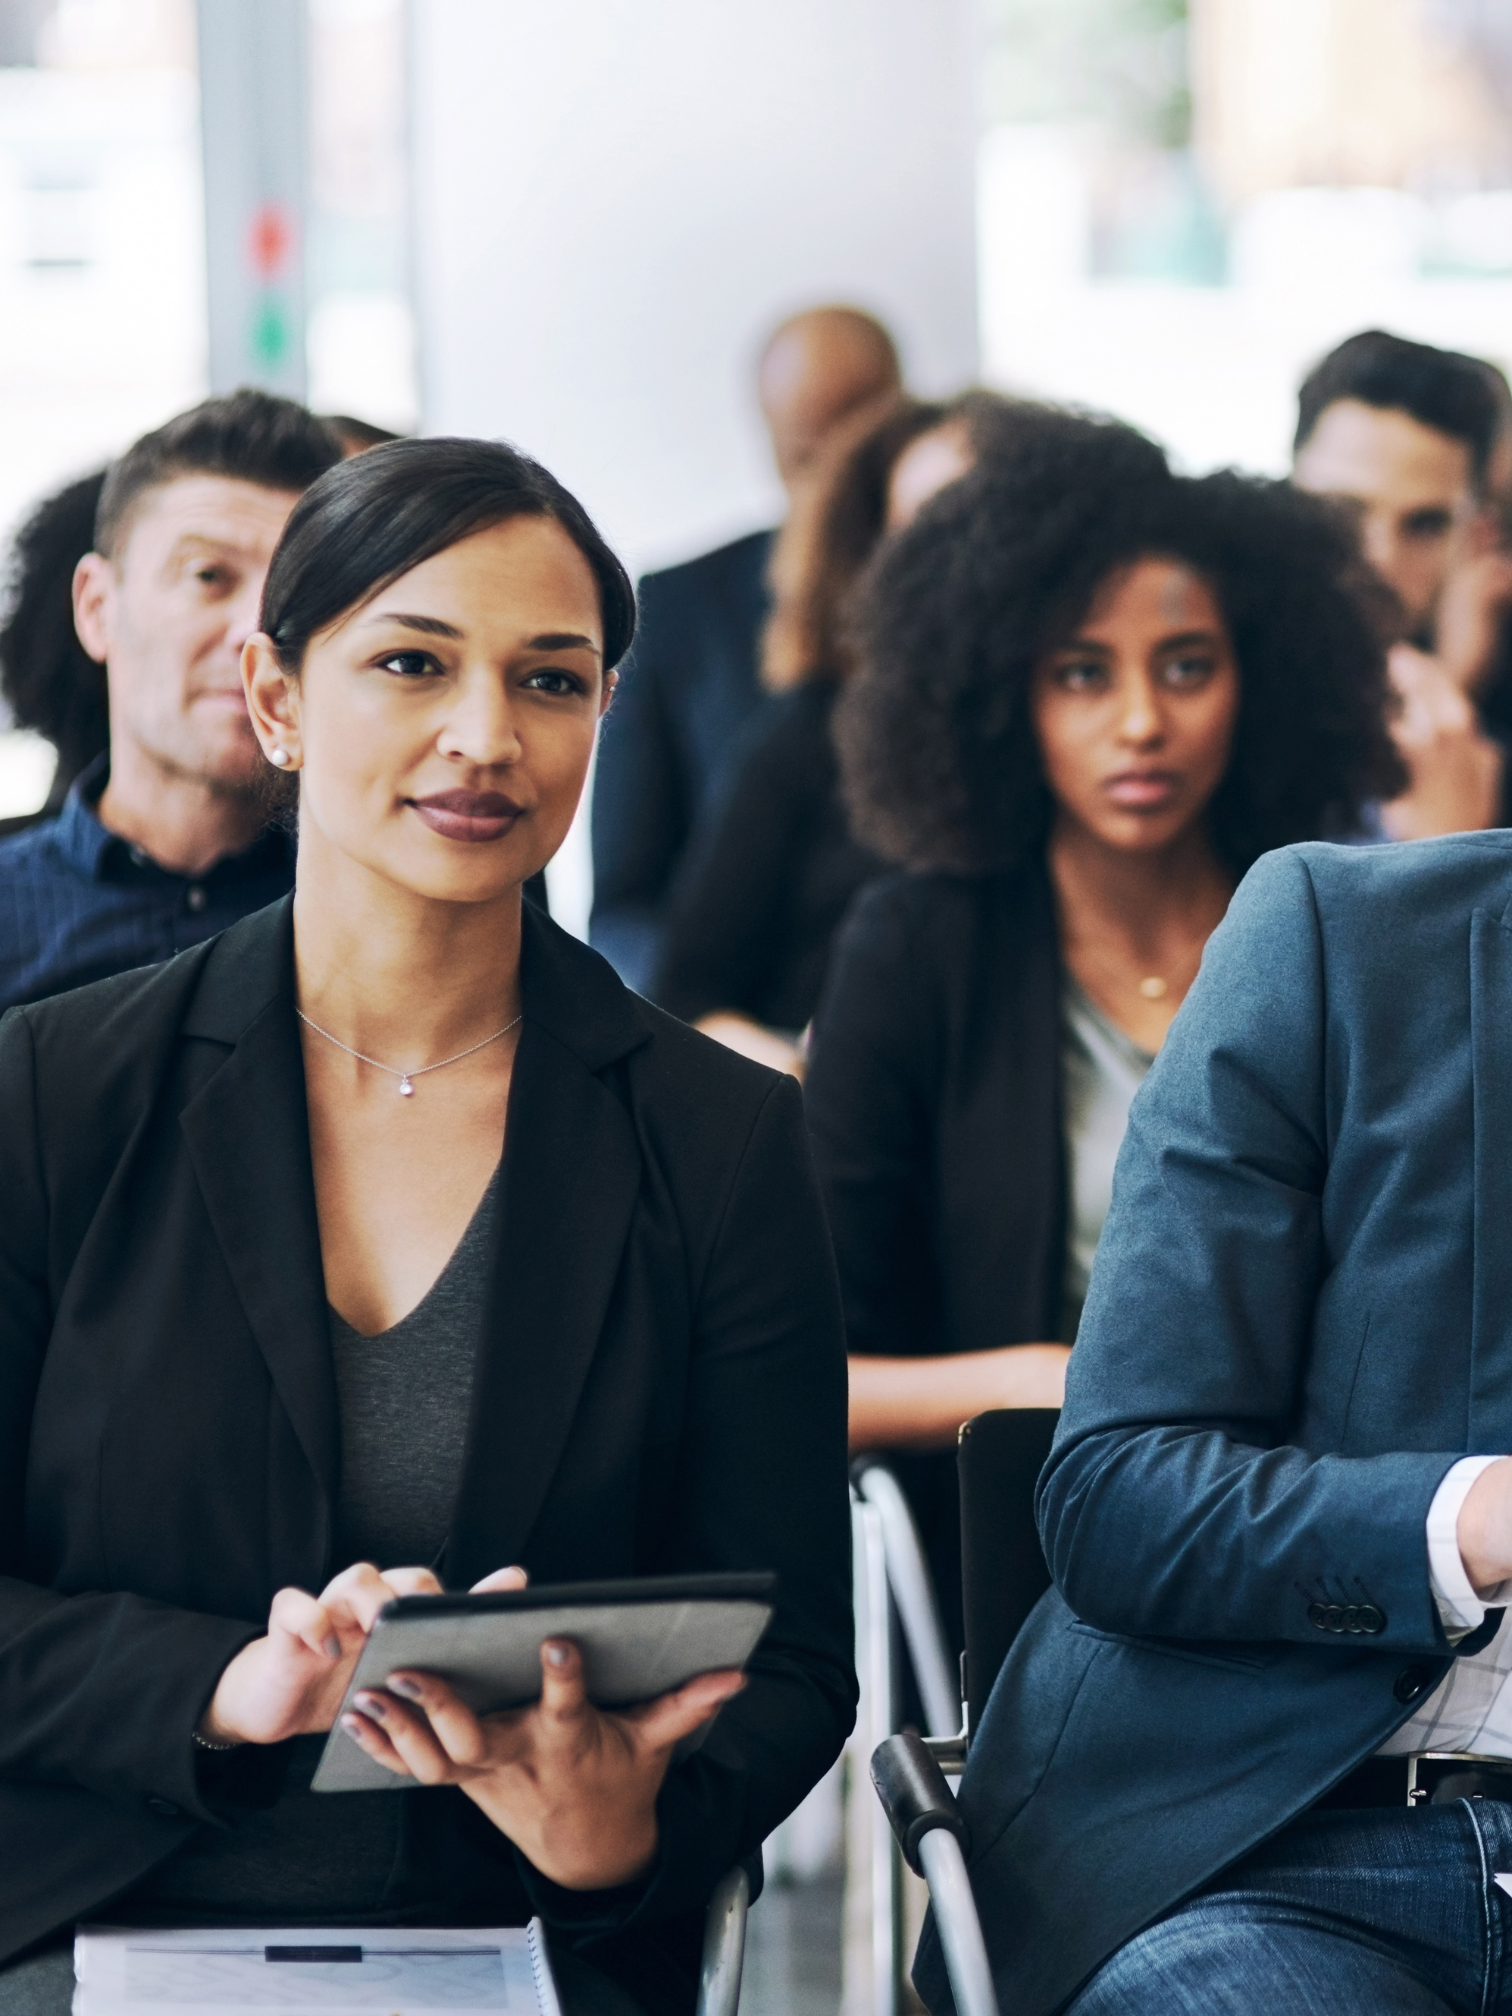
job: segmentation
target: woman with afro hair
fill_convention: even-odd
[[[1348,525],[1329,507],[1278,484],[1234,476],[1174,477],[1158,448],[1126,426],[1048,409],[1021,409],[1012,435],[878,554],[857,613],[862,666],[840,702],[835,729],[854,832],[898,870],[862,892],[840,934],[815,1027],[806,1101],[840,1269],[848,1328],[851,1448],[892,1451],[934,1564],[946,1626],[960,1639],[958,1523],[952,1448],[961,1422],[988,1408],[1058,1405],[1131,1099],[1183,1000],[1239,880],[1262,852],[1291,842],[1357,833],[1365,806],[1402,788],[1390,735],[1382,627]]]

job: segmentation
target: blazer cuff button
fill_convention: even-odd
[[[1384,1612],[1372,1603],[1346,1605],[1314,1602],[1308,1606],[1307,1618],[1315,1627],[1329,1633],[1347,1635],[1378,1635],[1385,1629],[1387,1620]]]

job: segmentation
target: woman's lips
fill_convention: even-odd
[[[436,833],[451,839],[473,842],[488,842],[502,837],[510,831],[524,809],[500,793],[454,790],[408,801],[421,819]]]
[[[1180,787],[1180,779],[1176,773],[1162,770],[1120,772],[1104,781],[1104,794],[1120,809],[1139,811],[1163,809],[1177,793]]]

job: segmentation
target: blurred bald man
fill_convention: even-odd
[[[639,585],[640,630],[602,736],[593,794],[592,829],[595,894],[589,937],[629,985],[644,993],[659,962],[663,921],[697,826],[718,798],[730,773],[732,751],[765,699],[757,675],[758,641],[770,606],[766,572],[775,530],[762,530],[676,567],[644,576]],[[901,387],[896,344],[882,324],[857,308],[834,306],[808,310],[782,323],[769,338],[758,361],[757,388],[777,468],[789,496],[801,485],[828,431],[858,407]]]

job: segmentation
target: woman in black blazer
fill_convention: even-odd
[[[838,1754],[853,1710],[840,1314],[794,1086],[694,1034],[627,992],[603,962],[519,898],[568,827],[634,608],[627,579],[577,504],[539,467],[495,444],[416,440],[382,447],[331,472],[298,504],[270,570],[260,634],[243,655],[251,728],[297,800],[300,847],[296,895],[168,964],[13,1012],[0,1036],[0,1824],[0,2007],[67,2008],[66,1939],[74,1921],[502,1923],[540,1913],[553,1931],[570,2009],[691,2009],[703,1902]],[[746,1676],[709,1675],[639,1712],[603,1715],[586,1703],[574,1648],[548,1647],[539,1709],[478,1721],[431,1679],[362,1702],[353,1735],[416,1790],[319,1798],[305,1789],[369,1624],[395,1591],[739,1568],[778,1571],[777,1615]],[[674,1745],[724,1707],[701,1749],[673,1764]]]
[[[1020,408],[1013,435],[882,554],[862,596],[863,668],[844,699],[836,727],[856,832],[905,870],[864,891],[843,928],[816,1025],[805,1098],[841,1274],[850,1356],[851,1446],[892,1451],[925,1533],[948,1628],[959,1638],[959,1544],[952,1447],[960,1422],[989,1407],[1058,1405],[1129,1098],[1185,994],[1239,874],[1266,847],[1353,827],[1363,801],[1395,785],[1381,642],[1352,584],[1358,569],[1349,529],[1310,499],[1231,476],[1174,479],[1157,449],[1125,427]]]

